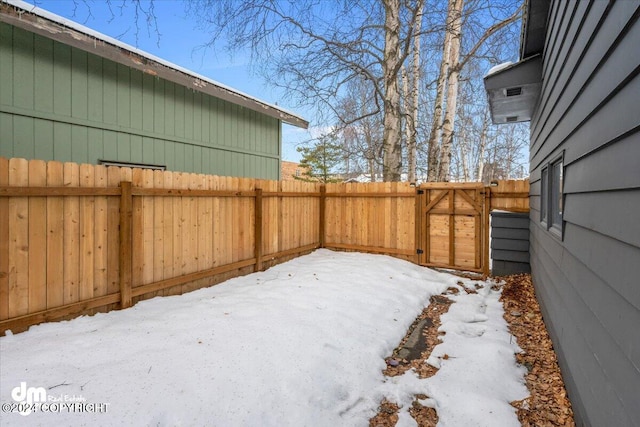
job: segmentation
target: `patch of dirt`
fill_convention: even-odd
[[[444,333],[437,331],[441,324],[440,316],[448,311],[449,307],[453,301],[448,298],[444,295],[435,295],[430,298],[430,303],[416,319],[399,345],[394,351],[392,357],[387,359],[387,367],[383,372],[385,376],[391,377],[401,375],[411,368],[415,369],[420,378],[428,378],[435,374],[438,370],[425,363],[430,355],[433,348],[440,343],[439,336]],[[398,358],[398,354],[417,325],[422,319],[428,319],[427,326],[423,330],[422,334],[426,343],[426,350],[421,353],[420,357],[410,360]],[[392,366],[393,361],[399,362],[397,366]]]
[[[571,404],[567,395],[552,343],[546,329],[529,273],[496,278],[505,282],[501,298],[505,310],[504,318],[508,322],[511,333],[516,337],[518,344],[524,352],[515,356],[519,363],[527,368],[526,383],[531,395],[525,399],[511,403],[517,410],[518,417],[523,427],[558,426],[575,426]]]
[[[438,370],[425,362],[430,355],[433,348],[440,343],[438,329],[441,325],[440,316],[447,312],[453,301],[442,294],[432,296],[429,304],[415,320],[398,346],[393,352],[392,356],[387,359],[387,368],[383,371],[384,375],[389,377],[398,376],[413,368],[420,378],[427,378],[433,376]],[[398,356],[418,324],[427,319],[421,332],[426,343],[426,350],[421,353],[419,357],[411,360],[403,359]],[[434,427],[439,420],[435,409],[426,407],[419,403],[417,399],[428,399],[427,395],[417,395],[409,412],[416,421],[419,427]],[[378,409],[377,415],[370,420],[370,427],[388,427],[395,426],[398,419],[399,406],[384,400]],[[449,288],[446,294],[455,294],[459,292],[457,288]]]

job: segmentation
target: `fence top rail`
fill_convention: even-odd
[[[69,196],[121,196],[121,187],[18,187],[0,186],[0,197],[26,197]],[[240,191],[173,189],[163,189],[132,187],[132,195],[136,196],[185,197],[255,197],[258,191]],[[327,192],[325,197],[360,197],[369,198],[392,197],[411,197],[416,196],[414,192],[369,193],[365,192],[339,192],[333,193]],[[321,197],[322,193],[314,192],[271,191],[263,193],[263,197]],[[529,192],[513,192],[491,191],[491,198],[529,198]],[[452,186],[442,187],[437,185],[420,186],[420,189],[434,189],[455,188]],[[466,186],[463,188],[483,188]]]
[[[425,183],[419,184],[419,188],[424,189],[436,189],[451,188],[455,189],[466,188],[474,189],[479,188],[483,188],[486,186],[481,182],[429,182]]]
[[[358,197],[369,198],[400,197],[415,197],[416,194],[414,190],[410,192],[392,192],[386,193],[382,192],[378,193],[356,192],[351,193],[347,192],[326,193],[326,197]]]
[[[137,196],[181,197],[256,197],[256,191],[245,191],[223,190],[209,190],[187,189],[172,189],[150,188],[132,187],[132,195]]]
[[[33,197],[40,196],[45,197],[52,196],[121,196],[121,187],[67,187],[63,186],[41,187],[26,187],[0,186],[0,197]]]
[[[509,192],[495,191],[491,191],[491,197],[494,198],[528,198],[529,196],[529,192]]]
[[[262,193],[263,197],[321,197],[321,192],[298,192],[284,191],[280,192],[276,191],[265,191]]]

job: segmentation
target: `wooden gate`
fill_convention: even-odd
[[[416,213],[420,220],[416,221],[417,235],[417,244],[419,264],[426,266],[460,270],[489,274],[489,226],[490,190],[481,183],[427,183],[421,185],[418,191]]]

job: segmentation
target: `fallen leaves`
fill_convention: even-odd
[[[391,427],[395,426],[399,418],[398,414],[399,408],[397,404],[390,402],[384,399],[378,410],[378,414],[370,420],[370,427]]]
[[[552,343],[546,329],[531,280],[531,276],[527,274],[522,274],[499,278],[505,281],[501,298],[505,312],[504,317],[523,352],[516,355],[517,361],[528,369],[528,373],[525,377],[527,385],[531,395],[525,399],[511,403],[517,410],[517,415],[523,427],[543,426],[575,426],[571,404],[567,396],[564,384]]]

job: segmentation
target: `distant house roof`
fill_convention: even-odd
[[[306,129],[309,122],[297,115],[281,108],[231,88],[220,83],[164,60],[127,44],[57,15],[20,0],[1,0],[0,5],[0,20],[12,25],[77,48],[141,71],[173,82],[200,92],[205,93],[280,120],[286,123]]]

